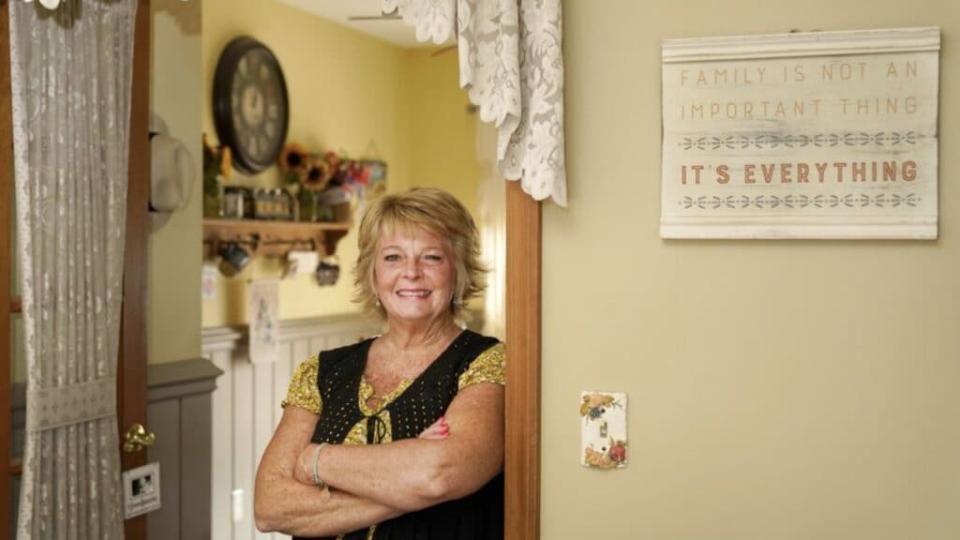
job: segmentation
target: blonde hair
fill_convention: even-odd
[[[455,273],[453,300],[451,304],[451,315],[458,320],[463,320],[465,302],[484,291],[486,269],[480,260],[479,234],[474,221],[467,209],[454,197],[447,192],[434,188],[413,188],[402,193],[386,195],[375,200],[366,210],[361,222],[358,237],[359,253],[354,271],[355,293],[354,300],[367,311],[385,318],[386,313],[383,307],[379,304],[374,281],[374,268],[380,237],[385,228],[404,227],[421,228],[449,241],[452,250]]]

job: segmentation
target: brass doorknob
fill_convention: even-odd
[[[129,453],[137,452],[148,446],[152,446],[156,438],[155,434],[146,430],[143,425],[136,423],[129,428],[124,437],[123,451]]]

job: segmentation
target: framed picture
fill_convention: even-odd
[[[904,29],[806,33],[665,40],[662,45],[662,111],[663,127],[660,234],[664,238],[886,238],[933,239],[938,235],[938,95],[940,34],[938,28],[910,28]]]

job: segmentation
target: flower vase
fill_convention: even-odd
[[[301,186],[297,196],[297,203],[299,207],[299,217],[300,221],[313,222],[318,221],[317,210],[317,200],[316,193]]]

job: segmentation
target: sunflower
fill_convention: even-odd
[[[213,146],[209,142],[206,133],[202,133],[202,143],[204,163],[206,164],[216,159],[216,151]]]
[[[323,159],[327,161],[335,171],[340,168],[341,159],[340,155],[333,151],[328,151],[323,155]]]
[[[216,193],[219,182],[229,179],[232,169],[232,162],[229,147],[218,145],[212,145],[208,140],[206,134],[203,134],[202,140],[203,154],[203,175],[205,188],[210,195]]]
[[[224,180],[229,179],[232,169],[232,160],[230,146],[221,146],[220,161],[220,174]]]
[[[308,164],[309,156],[305,148],[296,143],[287,143],[284,147],[278,159],[278,166],[281,172],[285,175],[290,173],[299,174],[307,168]]]
[[[321,191],[325,188],[332,177],[334,172],[334,167],[330,162],[323,158],[317,158],[309,161],[304,171],[300,176],[300,181],[305,188],[314,191]]]

